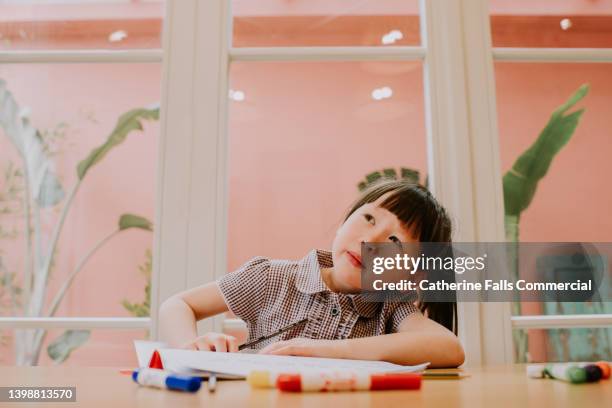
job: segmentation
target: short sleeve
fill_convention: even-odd
[[[400,325],[405,318],[414,313],[420,313],[414,303],[408,301],[404,302],[391,303],[395,306],[390,316],[390,319],[387,326],[390,328],[390,333],[394,333],[399,331]]]
[[[226,275],[216,280],[226,304],[231,312],[246,322],[254,322],[257,318],[265,297],[270,267],[270,263],[269,259],[261,257],[256,257],[246,263],[237,270]]]

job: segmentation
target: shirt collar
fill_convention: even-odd
[[[325,291],[329,291],[321,276],[321,268],[328,268],[333,267],[332,252],[323,250],[314,249],[305,257],[300,262],[300,270],[296,277],[296,288],[301,292],[307,294],[313,294]]]
[[[332,251],[314,249],[305,257],[300,262],[300,270],[296,277],[296,288],[301,292],[307,294],[313,294],[327,291],[331,292],[322,279],[321,274],[321,269],[333,267]],[[355,310],[361,316],[373,318],[381,304],[368,299],[366,294],[337,294],[340,296],[347,296]]]

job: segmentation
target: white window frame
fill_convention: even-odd
[[[150,63],[161,64],[164,59],[164,50],[160,49],[97,50],[63,50],[26,50],[20,51],[0,50],[0,64],[47,64],[68,63],[72,64],[89,63],[108,63],[112,64],[127,63]],[[153,317],[0,317],[0,329],[101,329],[124,330],[153,330]],[[152,304],[152,308],[157,306]],[[152,282],[153,286],[157,284]]]
[[[228,69],[230,61],[307,61],[422,60],[424,64],[424,82],[428,154],[428,171],[433,191],[456,219],[455,241],[504,241],[503,211],[493,61],[554,62],[612,62],[612,49],[559,49],[495,48],[491,46],[488,0],[421,0],[421,47],[309,47],[231,48],[231,13],[229,0],[166,0],[163,50],[27,51],[0,51],[0,63],[163,63],[161,132],[159,144],[151,312],[151,318],[0,318],[0,328],[74,328],[151,329],[153,337],[157,336],[157,312],[159,303],[176,292],[213,280],[226,272],[227,204],[227,124]],[[512,362],[511,328],[600,327],[612,325],[612,315],[540,316],[511,316],[509,303],[459,303],[460,336],[467,351],[469,365]],[[222,330],[223,317],[200,322],[199,330]]]
[[[192,73],[217,91],[207,108],[218,115],[218,122],[202,123],[202,129],[192,129],[191,135],[208,135],[200,146],[223,155],[210,159],[219,163],[216,185],[211,181],[182,189],[183,194],[168,205],[184,207],[191,197],[207,197],[207,204],[215,206],[216,220],[204,216],[190,219],[191,229],[178,229],[169,237],[164,230],[158,230],[161,277],[165,276],[163,258],[167,256],[169,265],[184,264],[182,260],[176,259],[176,251],[165,247],[166,240],[178,248],[189,248],[191,230],[209,230],[199,243],[207,248],[205,258],[202,252],[189,253],[189,267],[182,270],[183,279],[178,279],[176,268],[170,289],[161,282],[157,299],[163,299],[175,292],[193,285],[180,286],[177,281],[203,283],[216,278],[225,272],[227,211],[227,172],[225,161],[226,138],[224,124],[227,119],[227,70],[231,61],[303,61],[424,60],[429,176],[434,192],[460,223],[454,237],[456,241],[504,241],[502,175],[500,167],[493,59],[519,61],[611,61],[611,50],[570,50],[492,48],[487,0],[457,0],[449,1],[421,0],[421,47],[279,47],[231,48],[231,14],[228,2],[217,0],[205,5],[207,13],[198,13],[197,1],[174,2],[174,7],[186,15],[202,15],[198,25],[210,28],[205,32],[193,30],[188,43],[196,55],[203,53],[209,56],[207,62],[215,75],[207,78],[200,78],[201,72]],[[467,351],[469,364],[489,364],[513,361],[511,329],[527,325],[566,325],[570,321],[582,321],[589,325],[603,321],[609,317],[574,316],[569,319],[564,316],[531,317],[529,323],[522,317],[511,317],[509,303],[459,303],[460,336]],[[188,80],[184,77],[169,75],[165,87],[170,90]],[[187,104],[191,98],[202,99],[202,89],[192,88],[182,103]],[[196,59],[192,55],[182,61],[169,56],[167,64],[194,64]],[[220,47],[207,47],[198,44],[211,38],[220,41]],[[222,329],[222,319],[206,322],[207,328]],[[168,115],[173,115],[172,101],[164,101]],[[187,172],[185,162],[179,162],[183,172]],[[194,152],[196,157],[207,153],[203,150]],[[166,166],[169,175],[174,171]],[[176,227],[171,218],[168,223]]]
[[[423,60],[425,73],[425,99],[430,182],[435,193],[461,223],[454,238],[461,241],[488,240],[503,240],[503,215],[500,199],[493,211],[480,199],[488,191],[501,191],[501,178],[480,176],[479,183],[490,183],[485,187],[473,188],[476,175],[471,154],[474,137],[485,142],[484,151],[496,153],[497,139],[488,132],[496,132],[493,86],[482,87],[477,83],[466,84],[466,75],[474,75],[479,65],[468,60],[466,53],[474,51],[484,65],[484,76],[493,84],[490,42],[482,41],[476,51],[464,46],[467,35],[489,34],[485,0],[474,2],[481,7],[476,31],[464,30],[464,8],[473,7],[462,1],[448,2],[421,0],[422,47],[277,47],[231,48],[231,14],[228,1],[218,0],[201,3],[195,0],[168,2],[166,41],[182,44],[178,50],[165,43],[168,53],[164,69],[162,133],[156,231],[156,252],[154,304],[181,290],[213,280],[226,272],[227,182],[226,153],[227,92],[228,70],[230,61],[306,61]],[[484,356],[479,315],[490,309],[474,304],[460,304],[460,333],[472,364],[509,359],[510,342],[505,342],[501,354],[498,347]],[[208,177],[200,183],[173,183],[173,180],[189,180],[204,173],[195,157],[204,157],[211,163],[217,163],[216,178]],[[202,329],[222,329],[222,318],[204,321]],[[490,168],[498,164],[498,156],[494,154],[489,162],[478,166]],[[211,120],[192,123],[199,114],[213,115]],[[457,168],[467,169],[468,176],[458,174]],[[500,305],[492,305],[493,313],[499,315]],[[484,208],[475,209],[477,202]],[[506,330],[510,328],[508,316]],[[172,128],[172,145],[169,135]],[[510,309],[501,304],[502,310]]]

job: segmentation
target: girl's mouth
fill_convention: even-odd
[[[362,264],[360,255],[351,251],[346,251],[346,253],[350,263],[357,268],[361,268]]]

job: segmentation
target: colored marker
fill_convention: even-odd
[[[578,366],[574,364],[569,364],[550,364],[546,366],[545,373],[552,378],[577,384],[587,382],[587,374],[584,368]]]
[[[217,377],[215,373],[211,373],[209,376],[208,381],[208,391],[212,393],[214,393],[216,389],[217,381]]]
[[[545,378],[546,373],[545,370],[546,366],[542,364],[531,364],[533,365],[528,365],[526,370],[529,378],[539,378],[537,379]]]
[[[610,366],[607,362],[603,361],[600,361],[596,362],[592,362],[580,363],[580,366],[585,367],[593,365],[598,366],[601,371],[601,379],[606,379],[610,378],[611,371],[611,367]]]
[[[602,378],[604,379],[608,379],[611,377],[612,369],[609,363],[604,361],[599,361],[595,363],[602,369]]]
[[[550,364],[546,365],[542,364],[530,365],[527,366],[527,375],[531,378],[545,378],[546,376],[574,383],[591,382],[596,382],[603,378],[608,378],[610,374],[610,366],[605,362],[587,363],[570,363]]]
[[[263,370],[254,370],[249,373],[247,377],[247,381],[252,388],[275,388],[277,379],[280,373],[276,372],[272,372]]]
[[[202,379],[200,377],[177,375],[163,370],[151,368],[140,368],[132,372],[132,377],[135,382],[141,385],[146,386],[164,389],[168,389],[189,392],[195,392],[200,388]]]
[[[586,377],[586,382],[596,382],[600,380],[602,378],[603,374],[601,368],[595,364],[589,364],[582,367],[585,371]]]
[[[332,373],[326,372],[310,373],[306,372],[299,374],[282,374],[278,376],[276,384],[279,390],[292,392],[317,391],[340,391],[373,390],[403,390],[420,389],[422,376],[415,373],[388,373],[374,374],[347,372],[336,372]]]

